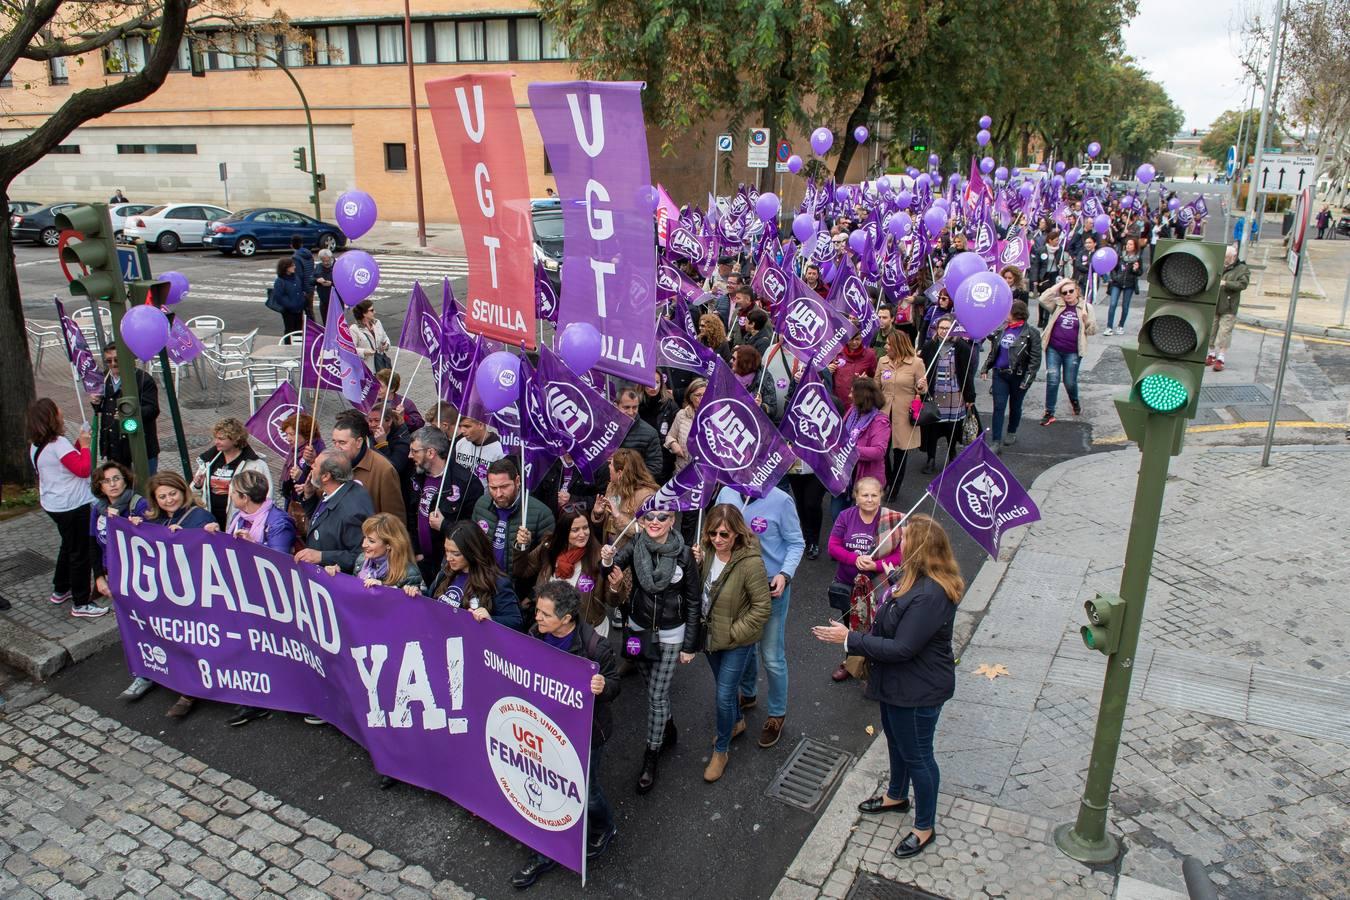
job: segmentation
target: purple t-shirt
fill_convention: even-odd
[[[877,527],[881,514],[869,524],[862,521],[858,508],[854,506],[848,508],[837,517],[831,531],[830,544],[841,543],[843,548],[858,554],[870,553],[874,549],[877,539]],[[851,584],[859,572],[853,564],[839,561],[835,576],[836,581]]]
[[[1025,324],[1008,327],[1004,332],[999,343],[998,353],[994,368],[999,369],[1005,369],[1011,367],[1010,352]]]
[[[1066,306],[1053,323],[1049,343],[1050,347],[1061,353],[1079,353],[1079,330],[1081,326],[1079,311],[1076,306]]]

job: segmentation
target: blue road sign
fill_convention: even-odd
[[[1237,150],[1235,146],[1230,146],[1227,156],[1226,167],[1226,175],[1230,180],[1235,172],[1237,163],[1236,159],[1237,155]]]
[[[117,250],[119,262],[119,266],[124,282],[130,282],[141,278],[138,254],[134,247],[126,247],[118,246]]]

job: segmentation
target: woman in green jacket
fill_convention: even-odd
[[[758,541],[746,525],[740,510],[729,504],[718,504],[707,513],[701,542],[695,551],[702,578],[702,613],[707,655],[714,675],[716,687],[717,733],[713,753],[704,774],[705,782],[715,782],[721,777],[727,764],[730,741],[747,729],[739,703],[738,689],[748,661],[762,635],[771,611],[772,599]]]

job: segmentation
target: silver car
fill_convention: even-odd
[[[150,208],[141,213],[127,217],[121,230],[125,239],[131,241],[139,239],[163,252],[174,252],[181,246],[202,246],[209,222],[231,215],[230,211],[214,205],[197,203],[175,203]]]
[[[128,218],[155,208],[153,204],[141,203],[117,203],[109,205],[109,212],[115,238],[119,241],[123,239],[123,230]]]

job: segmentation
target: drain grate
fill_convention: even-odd
[[[1201,387],[1198,406],[1225,406],[1233,404],[1268,404],[1272,397],[1272,391],[1264,385],[1252,383],[1233,385],[1209,385]]]
[[[30,549],[25,549],[0,559],[0,584],[13,585],[31,578],[50,573],[54,570],[55,565],[54,561]]]
[[[817,810],[852,759],[851,754],[815,740],[803,739],[792,752],[788,759],[775,776],[765,794],[770,797],[811,812]]]
[[[847,900],[947,900],[943,896],[929,892],[913,885],[893,882],[867,872],[860,872],[845,899]]]

